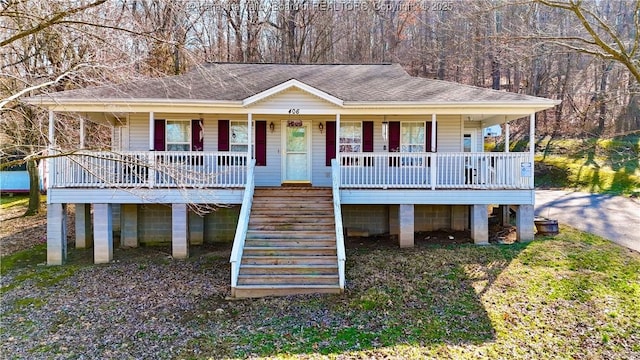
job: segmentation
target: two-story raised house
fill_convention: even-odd
[[[207,241],[231,240],[231,287],[233,296],[257,296],[273,294],[341,291],[345,284],[343,228],[397,234],[401,248],[414,244],[414,232],[440,229],[469,230],[476,244],[488,243],[488,204],[517,208],[517,238],[522,241],[533,240],[533,146],[526,152],[483,152],[482,128],[526,117],[530,119],[530,139],[534,138],[535,113],[552,107],[558,102],[541,98],[410,76],[398,65],[306,65],[210,63],[178,76],[62,92],[26,99],[29,103],[50,109],[50,138],[55,145],[56,113],[70,112],[113,127],[111,151],[82,151],[49,160],[47,250],[48,264],[61,264],[66,257],[65,204],[76,204],[76,247],[93,246],[95,263],[112,261],[114,228],[119,228],[122,246],[134,247],[145,243],[171,241],[174,258],[188,258],[189,246]],[[226,205],[202,217],[192,208]]]

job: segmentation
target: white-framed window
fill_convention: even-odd
[[[472,141],[472,135],[469,133],[465,133],[463,137],[463,152],[473,152]]]
[[[339,149],[341,153],[346,152],[362,152],[363,137],[362,128],[362,122],[340,122],[339,143]]]
[[[342,155],[342,166],[357,166],[361,165],[361,160],[359,155],[349,156],[348,153],[362,153],[363,137],[363,129],[362,122],[340,122],[339,139],[339,150]]]
[[[229,143],[231,152],[246,152],[248,149],[248,143],[249,145],[247,122],[245,121],[231,121],[229,127]]]
[[[401,152],[425,152],[425,122],[401,122]]]
[[[166,120],[166,151],[191,151],[191,120]]]
[[[463,143],[462,141],[463,152],[477,152],[478,150],[476,144],[477,134],[478,134],[476,129],[466,129],[463,133]]]
[[[401,128],[400,151],[406,153],[425,152],[425,122],[401,122]],[[402,156],[402,166],[423,166],[423,157],[414,157]]]

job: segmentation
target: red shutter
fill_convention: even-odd
[[[427,120],[426,125],[426,143],[426,147],[425,151],[427,152],[431,152],[432,136],[432,122]],[[436,125],[436,138],[435,149],[437,152],[437,122]]]
[[[388,134],[389,140],[389,151],[392,152],[399,152],[400,150],[400,122],[389,122]]]
[[[371,121],[363,121],[363,143],[362,152],[374,152],[374,123]],[[365,158],[362,166],[373,166],[372,158]]]
[[[229,151],[230,146],[229,145],[229,120],[218,120],[218,151]]]
[[[374,150],[374,123],[371,121],[364,121],[363,124],[363,146],[362,151],[365,152],[373,152]]]
[[[400,152],[400,133],[401,129],[400,126],[400,122],[389,122],[388,128],[388,132],[389,152]],[[389,158],[389,166],[399,166],[398,159],[396,158]]]
[[[159,151],[165,151],[166,136],[165,129],[165,120],[161,119],[154,119],[154,149],[152,150]]]
[[[267,150],[267,121],[256,121],[255,124],[256,133],[255,136],[255,152],[256,166],[266,166]]]
[[[331,159],[336,158],[336,121],[327,121],[326,124],[326,166],[331,166]]]
[[[192,144],[191,151],[203,151],[203,142],[204,138],[203,125],[203,119],[193,119],[191,125],[191,130]]]

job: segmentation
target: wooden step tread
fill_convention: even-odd
[[[250,250],[248,251],[254,250],[258,251],[263,250],[276,250],[280,251],[285,250],[302,250],[306,251],[319,250],[324,250],[335,249],[335,246],[311,246],[307,247],[293,246],[283,246],[279,247],[269,246],[245,246],[244,250]]]
[[[316,279],[321,280],[325,280],[338,279],[338,273],[334,274],[243,274],[241,273],[238,275],[239,279],[260,279],[277,281],[279,279],[285,279],[290,280],[294,279],[311,280]]]
[[[286,264],[268,265],[242,264],[240,270],[241,272],[243,268],[250,268],[271,269],[283,269],[287,268],[294,269],[323,269],[330,268],[338,270],[337,261],[336,264]]]
[[[316,235],[335,235],[335,232],[331,230],[310,230],[306,231],[290,230],[247,230],[248,236],[249,234],[264,235],[275,235],[288,236],[292,235],[294,236],[298,236],[302,233],[305,234]]]
[[[257,255],[248,255],[243,257],[243,259],[261,259],[284,260],[302,260],[309,259],[307,260],[320,259],[332,259],[337,261],[337,256],[333,255],[295,255],[291,256],[287,255],[267,255],[263,256]]]
[[[329,239],[303,239],[299,238],[295,239],[289,238],[267,238],[269,239],[251,238],[252,239],[247,238],[244,243],[248,246],[280,246],[285,243],[291,243],[293,247],[294,245],[306,246],[311,245],[315,243],[324,244],[321,246],[335,245],[336,241],[335,238]],[[255,245],[258,243],[262,243],[265,245]]]
[[[275,284],[273,285],[269,284],[265,285],[261,284],[249,284],[241,285],[239,284],[235,287],[238,289],[283,289],[300,288],[300,285],[290,284]],[[333,285],[313,284],[305,285],[304,288],[317,289],[322,288],[326,288],[339,289],[339,285]]]
[[[315,264],[320,265],[331,265],[339,263],[336,255],[318,254],[308,255],[246,255],[242,257],[241,266],[248,265],[289,265],[304,264],[311,265]]]
[[[234,288],[232,288],[232,296],[239,298],[255,298],[269,296],[285,296],[307,294],[315,294],[320,293],[335,294],[342,293],[339,285],[328,284],[318,285],[307,285],[303,286],[297,285],[257,285],[238,285]]]

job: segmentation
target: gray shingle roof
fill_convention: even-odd
[[[183,75],[67,91],[50,94],[54,101],[93,100],[104,102],[108,100],[139,100],[150,99],[232,101],[240,101],[292,79],[297,80],[347,102],[368,101],[395,102],[517,102],[521,103],[538,102],[548,100],[536,97],[475,87],[451,82],[422,78],[411,76],[397,64],[353,65],[318,65],[210,63],[201,66]]]

